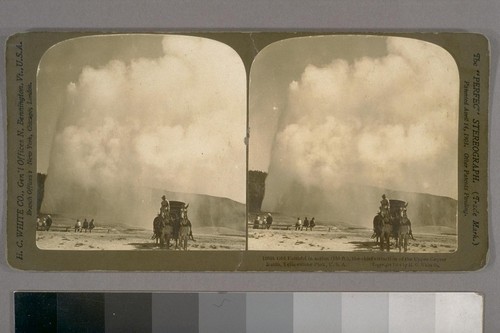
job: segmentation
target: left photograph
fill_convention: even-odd
[[[36,246],[43,250],[244,250],[246,243],[246,150],[245,140],[247,122],[246,105],[246,72],[239,55],[227,45],[207,38],[177,35],[103,35],[70,39],[55,45],[44,54],[38,66],[37,81],[37,219]]]

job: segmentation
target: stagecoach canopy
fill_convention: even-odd
[[[180,212],[185,206],[186,205],[185,202],[177,201],[169,201],[171,211]]]
[[[391,199],[390,201],[389,199],[390,205],[390,211],[391,215],[397,214],[399,213],[401,208],[405,208],[407,206],[407,202],[402,200],[397,200]]]

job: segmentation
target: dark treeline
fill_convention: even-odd
[[[250,212],[260,212],[262,203],[264,197],[265,191],[265,181],[267,176],[266,172],[259,171],[255,171],[251,170],[252,171],[248,171],[248,208]]]
[[[43,202],[44,192],[44,186],[47,175],[46,174],[38,173],[37,174],[37,211],[40,212],[42,203]]]

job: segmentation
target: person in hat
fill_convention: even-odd
[[[312,217],[312,218],[309,223],[310,230],[312,231],[314,226],[316,225],[315,221],[315,217]]]
[[[296,230],[302,230],[302,219],[301,221],[300,217],[298,217],[296,222],[295,229]]]
[[[52,222],[51,215],[47,215],[46,219],[45,220],[45,228],[46,226],[45,230],[48,231],[49,231],[53,221]]]
[[[89,222],[89,232],[90,234],[95,227],[94,219],[90,219],[92,220]]]
[[[83,224],[83,229],[85,233],[87,232],[89,227],[89,223],[87,219],[85,217]]]
[[[268,216],[266,218],[266,229],[270,229],[271,225],[273,221],[273,217],[272,217],[271,213],[268,213]]]
[[[78,218],[75,225],[75,232],[82,232],[82,223]]]
[[[254,220],[253,225],[253,229],[258,229],[260,228],[261,220],[260,216],[257,214]]]
[[[303,222],[303,228],[307,231],[309,227],[310,223],[307,217],[306,216]]]
[[[165,216],[169,213],[170,209],[170,205],[168,200],[167,200],[165,195],[164,195],[160,198],[162,198],[160,210],[160,215]]]

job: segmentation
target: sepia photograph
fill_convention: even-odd
[[[389,251],[419,253],[451,253],[457,250],[458,188],[459,70],[453,57],[441,46],[417,39],[385,36],[338,35],[291,38],[270,44],[255,57],[250,74],[249,101],[249,123],[248,220],[248,250],[285,251],[341,251],[362,252]]]
[[[119,34],[91,36],[69,39],[54,45],[44,54],[38,66],[37,81],[37,219],[36,246],[43,250],[245,250],[246,174],[246,73],[241,59],[233,49],[222,43],[206,38],[192,36],[148,34]]]
[[[222,32],[154,33],[30,32],[10,36],[7,46],[8,138],[8,261],[14,268],[39,270],[202,271],[469,271],[484,268],[488,259],[488,115],[489,43],[483,35],[467,33],[368,33],[360,34],[305,32]]]

